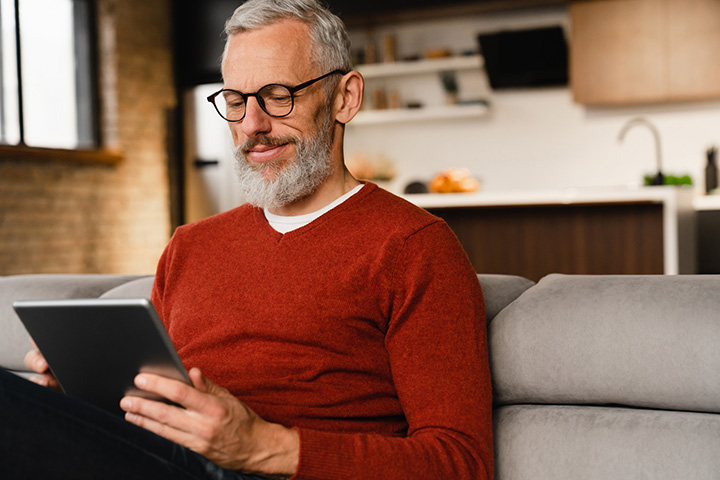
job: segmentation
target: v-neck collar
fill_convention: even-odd
[[[260,229],[273,242],[278,243],[284,239],[290,239],[304,234],[323,224],[329,219],[340,213],[360,201],[378,188],[375,184],[368,182],[364,182],[362,188],[344,201],[325,212],[307,224],[283,234],[274,229],[270,224],[265,216],[263,209],[257,207],[253,208],[254,218]]]
[[[360,184],[327,205],[313,212],[307,214],[292,216],[274,215],[266,209],[263,210],[265,217],[273,228],[284,234],[302,227],[309,224],[331,210],[337,207],[349,199],[354,195],[360,192],[364,185]],[[283,226],[290,227],[283,230]]]

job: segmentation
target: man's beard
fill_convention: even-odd
[[[314,193],[319,187],[332,173],[331,150],[333,139],[333,124],[329,109],[326,108],[320,115],[316,133],[312,138],[294,137],[275,138],[263,135],[253,140],[248,140],[234,149],[235,162],[240,191],[245,201],[257,207],[271,209],[285,206],[307,197]],[[278,162],[270,162],[257,166],[251,165],[245,157],[245,152],[256,145],[281,145],[286,143],[295,144],[296,156],[288,161]]]

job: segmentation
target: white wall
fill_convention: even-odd
[[[660,132],[664,174],[690,174],[698,188],[703,186],[705,151],[711,144],[720,144],[720,102],[627,108],[589,109],[574,104],[568,89],[539,90],[494,94],[490,113],[486,119],[470,121],[463,120],[429,124],[347,128],[346,154],[350,157],[356,154],[383,155],[395,163],[398,175],[392,186],[399,189],[412,179],[427,180],[443,169],[450,167],[467,167],[483,184],[483,191],[547,188],[628,186],[642,182],[643,175],[655,172],[656,158],[654,141],[649,129],[638,126],[629,131],[622,143],[618,143],[618,133],[626,121],[640,114],[655,124]]]
[[[704,184],[704,151],[712,144],[720,145],[720,101],[613,108],[587,108],[574,104],[569,88],[490,92],[491,113],[480,119],[374,126],[347,126],[345,155],[349,159],[358,154],[387,157],[394,163],[399,175],[387,187],[399,193],[410,180],[428,181],[439,171],[452,167],[467,167],[483,184],[483,192],[588,187],[627,187],[641,183],[644,174],[655,172],[655,146],[650,131],[642,127],[633,127],[621,145],[617,139],[620,128],[631,118],[642,115],[655,124],[660,132],[665,174],[690,174],[700,190]],[[222,85],[203,85],[189,93],[190,117],[195,132],[188,144],[188,163],[196,158],[218,160],[218,166],[197,169],[188,164],[188,217],[192,221],[243,203],[235,187],[234,163],[227,126],[204,99]],[[412,55],[432,46],[445,46],[457,52],[476,49],[476,33],[511,28],[561,24],[568,28],[569,20],[563,7],[524,13],[486,15],[482,17],[445,20],[379,28],[371,33],[378,38],[387,31],[397,34],[399,56]],[[367,31],[351,31],[353,45],[364,45]]]
[[[704,184],[705,150],[712,145],[720,145],[720,101],[609,108],[587,108],[573,103],[569,87],[492,92],[490,97],[491,107],[489,115],[479,120],[450,120],[441,122],[370,126],[347,126],[346,154],[349,158],[357,154],[373,156],[383,155],[394,162],[399,174],[389,187],[399,192],[408,181],[415,179],[428,180],[439,171],[451,167],[466,167],[483,182],[483,191],[492,191],[584,187],[624,187],[641,183],[644,174],[655,172],[655,146],[650,131],[643,127],[635,127],[628,132],[623,143],[618,143],[618,133],[626,121],[640,114],[654,123],[660,132],[664,174],[690,174],[699,190]],[[389,31],[397,36],[399,56],[417,53],[431,46],[446,46],[458,52],[476,48],[476,34],[483,31],[554,24],[569,25],[567,14],[563,7],[526,13],[502,14],[384,27],[371,33],[377,38]],[[353,45],[362,45],[369,32],[352,30]]]

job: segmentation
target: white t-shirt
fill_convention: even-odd
[[[361,190],[364,185],[362,183],[351,190],[331,203],[317,211],[307,214],[295,216],[284,216],[272,214],[266,209],[264,209],[264,215],[273,229],[283,234],[304,226],[310,223],[324,214],[336,207]]]

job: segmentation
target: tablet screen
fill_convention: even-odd
[[[140,372],[154,373],[191,384],[188,376],[152,304],[146,299],[102,299],[72,300],[17,301],[13,306],[65,393],[119,415],[123,415],[118,402],[128,393],[153,397],[134,388],[133,378]]]

